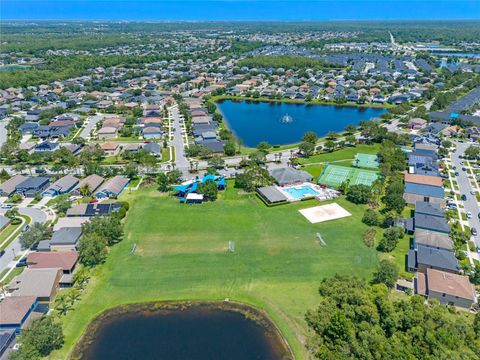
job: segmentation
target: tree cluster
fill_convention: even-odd
[[[321,282],[319,290],[321,298],[318,309],[307,312],[306,321],[315,335],[310,344],[310,350],[317,359],[413,359],[425,360],[436,359],[478,359],[480,355],[480,321],[478,313],[473,323],[467,317],[453,316],[444,306],[434,302],[429,306],[424,305],[424,297],[414,296],[398,301],[389,296],[389,292],[384,285],[369,285],[357,278],[336,276]],[[393,277],[392,269],[384,268],[376,277],[377,282],[389,282]]]

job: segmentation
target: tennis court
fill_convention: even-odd
[[[318,183],[326,185],[330,187],[337,188],[344,182],[347,181],[349,185],[362,184],[370,186],[379,176],[378,172],[351,167],[347,167],[335,165],[327,165],[324,169],[320,175],[318,179]]]
[[[356,153],[354,161],[353,159],[352,165],[356,167],[363,168],[377,169],[379,166],[379,161],[377,156],[376,155],[361,153]]]

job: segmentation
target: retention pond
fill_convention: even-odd
[[[89,360],[155,359],[176,360],[213,360],[217,359],[242,360],[285,360],[293,358],[285,341],[271,321],[266,318],[263,313],[244,305],[230,303],[158,304],[151,303],[124,306],[110,310],[102,314],[90,324],[84,336],[74,350],[71,358]]]

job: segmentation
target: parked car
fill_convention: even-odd
[[[457,171],[455,171],[455,176],[459,176],[459,172]]]
[[[0,257],[1,257],[5,254],[5,250],[1,250],[0,253]]]
[[[470,193],[471,195],[475,195],[475,191],[471,190]]]
[[[36,174],[42,174],[46,173],[46,170],[42,168],[36,168],[35,171]]]
[[[462,201],[466,201],[467,199],[466,195],[464,194],[462,194],[461,199]]]
[[[17,268],[22,267],[28,266],[27,265],[27,260],[28,259],[24,258],[19,261],[18,262],[16,265]]]
[[[27,232],[30,228],[31,227],[27,224],[22,230],[22,232]]]
[[[13,205],[11,204],[2,204],[1,207],[3,209],[12,209],[13,207]]]
[[[467,211],[466,215],[468,219],[471,219],[472,217],[472,213],[469,211]]]
[[[476,228],[471,228],[471,232],[473,236],[477,236],[478,233],[477,232]]]

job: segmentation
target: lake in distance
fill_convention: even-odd
[[[256,147],[261,141],[266,141],[272,145],[285,145],[299,142],[306,131],[313,131],[321,138],[331,131],[342,132],[348,124],[357,125],[360,121],[378,117],[386,111],[386,109],[349,106],[322,105],[316,104],[297,104],[277,102],[262,102],[225,100],[216,104],[222,114],[228,127],[236,137],[240,138],[245,146]],[[288,114],[292,119],[291,123],[282,123],[282,118]]]
[[[184,310],[129,312],[121,314],[102,320],[99,326],[91,337],[92,341],[79,357],[83,360],[132,360],[136,359],[149,360],[225,360],[276,360],[291,359],[277,332],[267,331],[265,327],[250,319],[240,312],[200,307],[192,307]]]

